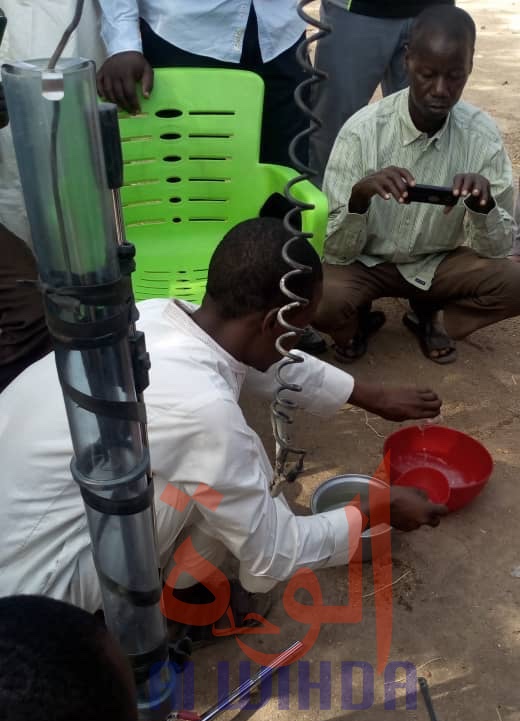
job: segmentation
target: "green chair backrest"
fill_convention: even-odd
[[[258,163],[263,101],[263,82],[256,74],[232,69],[168,68],[156,70],[154,88],[150,98],[141,100],[141,115],[120,117],[120,125],[124,162],[124,183],[122,197],[127,239],[136,245],[136,270],[133,281],[136,299],[173,296],[200,303],[204,292],[209,261],[215,247],[228,230],[242,220],[258,216],[261,207],[273,192],[283,192],[283,184],[296,173],[288,169]]]

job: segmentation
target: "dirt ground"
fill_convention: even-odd
[[[520,579],[511,573],[520,566],[520,446],[520,320],[509,321],[474,334],[469,341],[460,343],[458,363],[443,368],[424,359],[410,335],[401,325],[402,306],[397,300],[379,304],[387,312],[388,322],[371,344],[369,354],[351,369],[356,378],[394,385],[413,382],[432,385],[444,398],[444,423],[473,435],[487,446],[496,464],[489,486],[471,506],[446,518],[438,530],[424,529],[409,535],[394,535],[393,564],[393,631],[390,661],[412,663],[428,680],[439,719],[446,721],[520,721]],[[304,662],[291,667],[287,693],[278,698],[274,680],[272,698],[258,710],[243,710],[239,718],[272,719],[345,719],[375,721],[400,719],[424,721],[429,717],[420,699],[416,710],[406,710],[403,689],[398,691],[397,711],[384,710],[384,677],[374,675],[374,702],[370,710],[347,710],[351,687],[341,663],[353,661],[376,665],[375,608],[370,564],[364,567],[363,622],[353,625],[325,625]],[[474,71],[464,97],[493,115],[501,128],[518,177],[520,169],[520,0],[461,0],[458,4],[473,14],[479,32]],[[347,408],[328,424],[299,415],[295,432],[298,442],[308,450],[305,472],[286,494],[296,511],[307,514],[311,492],[323,479],[341,472],[373,473],[381,458],[383,438],[397,426]],[[239,664],[247,659],[232,639],[195,655],[195,707],[201,712],[238,680]],[[307,628],[287,617],[281,602],[282,586],[270,620],[283,628],[280,636],[249,637],[245,640],[261,650],[279,651],[306,634]],[[318,572],[325,604],[347,604],[347,569],[339,568]],[[273,448],[266,408],[248,409],[268,448]],[[313,687],[307,703],[305,675],[309,671],[311,681],[322,680],[322,695]],[[360,671],[354,673],[353,702],[363,700]],[[365,677],[365,700],[373,689],[369,676]],[[402,681],[406,672],[399,670],[395,676]],[[237,716],[237,709],[226,714],[228,719]]]

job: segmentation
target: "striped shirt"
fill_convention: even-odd
[[[438,265],[448,253],[464,243],[484,257],[495,258],[506,256],[512,248],[513,208],[513,187],[512,168],[497,127],[488,115],[473,106],[461,101],[453,108],[445,124],[436,134],[430,137],[416,128],[411,119],[408,108],[408,88],[364,108],[347,121],[337,137],[326,170],[323,187],[329,201],[329,220],[324,252],[324,261],[333,264],[348,264],[357,260],[370,267],[383,262],[394,263],[404,278],[418,288],[429,289]],[[417,203],[406,205],[374,196],[365,214],[349,213],[348,208],[352,188],[361,178],[392,165],[407,168],[419,184],[451,186],[455,175],[463,172],[481,174],[489,180],[496,206],[486,214],[469,210],[462,198],[447,216],[442,206]]]

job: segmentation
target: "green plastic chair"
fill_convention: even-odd
[[[214,249],[228,230],[240,221],[257,216],[265,201],[274,193],[282,193],[286,182],[297,174],[294,170],[280,166],[259,163],[259,155],[264,82],[254,73],[230,69],[169,68],[155,70],[155,85],[149,100],[141,99],[141,114],[136,116],[122,115],[120,119],[124,164],[123,208],[127,239],[135,245],[137,271],[132,275],[136,300],[158,297],[175,297],[199,303],[205,291],[208,265]],[[314,233],[313,244],[321,256],[327,220],[327,202],[325,196],[308,181],[296,185],[294,192],[300,199],[313,204],[315,210],[303,212],[303,229]]]

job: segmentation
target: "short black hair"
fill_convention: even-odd
[[[131,698],[127,682],[107,651],[108,632],[99,619],[83,610],[63,602],[40,596],[13,596],[0,599],[0,721],[127,721],[136,700]]]
[[[461,8],[449,5],[431,5],[417,15],[412,24],[410,32],[409,45],[410,50],[420,49],[424,37],[439,34],[450,40],[458,42],[466,41],[473,53],[476,40],[476,27],[471,15]]]
[[[209,264],[206,293],[215,303],[221,316],[228,319],[242,317],[254,312],[267,311],[281,306],[290,301],[280,290],[280,280],[291,268],[281,255],[285,243],[294,235],[287,231],[280,219],[264,217],[243,221],[230,230],[216,248]],[[310,268],[310,272],[293,276],[287,284],[292,292],[311,301],[317,284],[323,277],[320,259],[315,250],[305,238],[298,237],[290,246],[290,257],[297,262]]]

